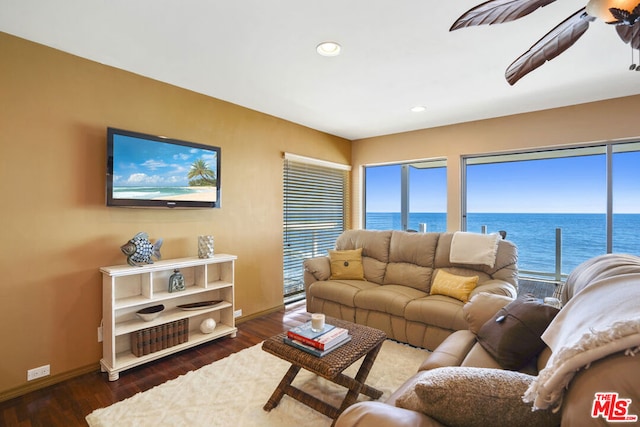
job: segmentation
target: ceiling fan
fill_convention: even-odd
[[[573,45],[587,30],[590,23],[598,18],[609,24],[613,25],[622,41],[631,45],[632,51],[632,64],[630,69],[640,71],[640,65],[633,64],[633,49],[640,50],[640,5],[639,0],[589,0],[586,6],[582,8],[562,22],[534,44],[508,67],[505,73],[505,78],[509,84],[513,85],[524,76],[557,56]],[[556,0],[490,0],[470,9],[457,19],[449,31],[472,26],[497,24],[516,20],[529,14],[542,7],[554,2]]]

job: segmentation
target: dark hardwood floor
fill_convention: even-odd
[[[0,426],[40,427],[54,427],[86,426],[85,417],[95,409],[105,407],[208,364],[261,342],[267,338],[309,320],[303,301],[289,305],[280,311],[240,323],[236,338],[224,338],[187,350],[121,373],[118,381],[109,382],[107,374],[99,371],[98,366],[95,371],[4,402],[0,402]]]

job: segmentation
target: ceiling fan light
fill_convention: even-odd
[[[600,19],[606,22],[611,22],[616,20],[608,9],[616,8],[628,11],[632,11],[638,4],[640,0],[590,0],[586,6],[586,13]]]

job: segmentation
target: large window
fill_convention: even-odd
[[[303,295],[304,290],[303,273],[303,261],[308,258],[327,254],[327,250],[334,248],[336,239],[345,229],[348,216],[349,200],[349,173],[350,167],[293,155],[286,153],[284,163],[284,214],[283,218],[284,296],[289,301]]]
[[[517,244],[519,252],[519,269],[526,275],[559,277],[565,275],[588,258],[612,251],[640,254],[640,246],[632,235],[640,224],[640,173],[636,167],[640,158],[640,144],[627,144],[616,144],[526,153],[519,153],[466,158],[464,170],[466,189],[463,204],[463,229],[476,232],[506,230],[510,240]]]
[[[611,181],[613,198],[612,203],[612,247],[611,252],[620,253],[640,254],[640,240],[637,235],[640,227],[640,144],[617,144],[612,147],[612,174]]]
[[[409,230],[446,231],[446,164],[444,160],[434,160],[411,163],[374,166],[365,167],[364,181],[365,185],[365,228],[370,229],[385,230],[389,229],[400,230]]]

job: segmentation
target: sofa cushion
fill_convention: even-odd
[[[392,231],[360,230],[347,230],[340,235],[337,239],[335,249],[340,250],[346,250],[362,248],[364,257],[370,257],[385,263],[389,263],[389,248]]]
[[[409,286],[425,292],[429,291],[433,270],[433,262],[435,254],[435,250],[440,233],[411,233],[394,231],[391,236],[389,252],[389,262],[386,269],[383,284],[392,284]]]
[[[329,250],[331,274],[330,279],[356,280],[360,280],[364,279],[364,276],[362,260],[362,248],[357,249],[337,251],[339,250]]]
[[[423,324],[428,322],[428,325],[451,331],[466,329],[466,323],[462,311],[463,303],[450,297],[439,295],[429,295],[422,298],[415,299],[407,304],[404,315],[407,320]]]
[[[389,248],[392,232],[390,231],[364,230],[347,230],[340,235],[336,241],[336,250],[350,250],[362,248],[362,260],[365,280],[379,284],[383,284],[389,258]]]
[[[384,285],[362,290],[354,296],[355,306],[362,309],[387,313],[395,316],[404,317],[405,309],[408,303],[415,299],[426,296],[426,293],[407,286],[395,285]]]
[[[560,416],[549,411],[532,411],[531,406],[523,402],[521,396],[535,377],[517,372],[498,369],[454,367],[444,367],[418,373],[418,378],[413,389],[407,389],[396,401],[396,406],[421,412],[448,426],[455,427],[513,426],[520,425],[530,427],[560,425]]]
[[[477,285],[479,277],[477,276],[460,276],[451,274],[443,270],[437,270],[433,283],[430,290],[430,295],[443,295],[452,297],[464,302],[468,301],[470,293]]]
[[[379,287],[380,285],[370,282],[362,280],[328,280],[330,281],[316,282],[310,285],[308,291],[308,295],[312,298],[317,298],[333,302],[350,307],[355,307],[354,298],[357,293],[364,289]]]
[[[495,264],[493,268],[480,265],[471,267],[459,264],[450,263],[450,254],[451,242],[454,234],[451,231],[446,233],[442,233],[438,241],[434,263],[434,268],[445,268],[452,273],[457,274],[452,268],[455,267],[475,270],[475,274],[482,272],[491,278],[505,281],[509,283],[513,286],[513,294],[516,295],[518,275],[517,262],[518,259],[517,248],[513,242],[506,240],[499,240]],[[481,275],[480,284],[484,281]]]
[[[513,298],[502,295],[493,294],[482,292],[475,295],[463,306],[463,312],[468,325],[468,329],[476,335],[480,329],[488,320],[493,319],[496,313],[502,308],[513,301]]]
[[[377,284],[383,284],[388,264],[371,257],[363,256],[364,278],[368,281],[373,282]]]
[[[557,308],[545,304],[540,300],[532,296],[525,295],[513,301],[501,309],[481,327],[477,334],[479,343],[498,361],[503,368],[515,370],[522,368],[543,350],[545,345],[541,338],[542,334],[559,311]]]
[[[433,270],[430,268],[408,263],[389,263],[387,266],[383,284],[387,285],[389,284],[402,285],[416,289],[425,292],[429,292],[429,286]]]
[[[436,248],[440,234],[435,232],[427,233],[410,233],[394,231],[391,237],[389,253],[389,263],[405,263],[414,264],[419,266],[433,268]]]

